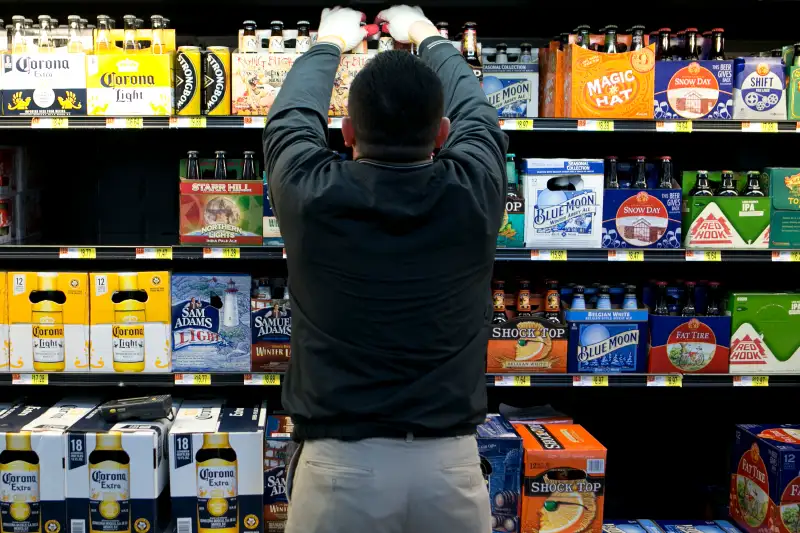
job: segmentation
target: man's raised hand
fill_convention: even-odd
[[[426,38],[438,34],[438,32],[433,24],[424,14],[420,8],[416,6],[398,5],[380,12],[376,18],[376,24],[387,24],[387,29],[394,40],[401,43],[413,42],[418,45]]]
[[[368,25],[363,27],[359,24],[367,19],[364,13],[348,8],[335,7],[331,9],[327,8],[323,10],[318,31],[318,37],[317,42],[325,42],[338,46],[342,52],[350,51],[358,45],[369,35],[376,33],[379,29],[374,25]]]

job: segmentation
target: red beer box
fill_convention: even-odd
[[[697,316],[691,317],[650,315],[650,334],[649,373],[727,373],[729,368],[729,353],[731,334],[731,316]]]

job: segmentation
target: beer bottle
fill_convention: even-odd
[[[725,169],[722,173],[721,184],[719,189],[717,192],[717,196],[738,196],[738,192],[735,186],[734,181],[733,172]]]
[[[97,20],[97,35],[95,44],[98,51],[107,51],[111,48],[110,33],[111,26],[110,25],[110,17],[106,15],[98,15]]]
[[[561,302],[559,288],[557,280],[547,280],[546,283],[545,309],[544,314],[544,318],[555,323],[560,323]]]
[[[606,156],[604,168],[605,176],[605,189],[620,189],[620,184],[618,180],[617,167],[617,156]]]
[[[610,25],[605,27],[605,39],[603,49],[602,51],[605,53],[612,53],[610,54],[618,53],[617,36],[617,31],[618,27],[615,25]]]
[[[530,282],[527,280],[521,280],[519,283],[519,287],[516,302],[517,317],[528,317],[532,315],[532,312],[530,300]]]
[[[189,151],[188,154],[187,166],[186,175],[186,179],[192,180],[196,180],[200,179],[199,164],[198,158],[199,152],[197,151]]]
[[[672,53],[673,60],[679,61],[685,59],[686,49],[685,50],[686,42],[686,34],[685,30],[677,31],[677,45],[673,48]]]
[[[631,47],[629,51],[634,51],[639,50],[644,48],[644,36],[645,26],[641,25],[636,25],[632,27]]]
[[[713,192],[710,187],[709,183],[708,172],[704,170],[698,170],[697,174],[695,186],[690,192],[690,196],[714,196]]]
[[[686,281],[684,287],[684,293],[683,297],[684,303],[681,310],[681,316],[686,317],[695,316],[697,312],[695,304],[695,293],[696,283],[691,281]]]
[[[500,280],[495,280],[493,283],[493,291],[492,295],[493,307],[493,311],[492,324],[500,324],[507,321],[505,302],[505,294],[504,281]]]
[[[40,27],[39,32],[38,51],[41,53],[49,53],[54,51],[50,36],[51,28],[51,18],[46,15],[40,15],[38,18]]]
[[[382,52],[394,50],[394,41],[389,32],[386,24],[381,24],[381,31],[378,46],[378,53]]]
[[[521,52],[520,57],[518,61],[520,63],[533,63],[532,48],[532,44],[526,42],[520,44]]]
[[[436,23],[436,27],[442,37],[449,39],[449,26],[448,22],[442,21]]]
[[[508,62],[507,48],[508,48],[506,43],[499,43],[496,45],[496,49],[495,64],[507,64]]]
[[[507,154],[506,157],[507,187],[507,198],[514,198],[516,199],[520,197],[518,187],[518,178],[515,160],[515,154]]]
[[[244,53],[257,53],[259,48],[256,36],[256,32],[257,26],[255,21],[251,20],[247,20],[243,22],[243,27],[242,48]]]
[[[724,47],[724,28],[713,28],[711,38],[712,39],[708,59],[711,60],[725,60],[726,58]]]
[[[756,171],[749,171],[747,174],[747,179],[746,186],[744,191],[743,196],[758,197],[764,197],[765,195],[761,187],[760,180],[760,172]]]
[[[142,38],[141,31],[139,31],[143,29],[144,23],[143,19],[137,17],[135,20],[136,39],[136,43],[137,49],[142,49],[144,46],[144,42]]]
[[[215,151],[215,160],[214,179],[221,180],[227,180],[227,172],[226,151]]]
[[[170,28],[170,24],[171,22],[169,18],[164,18],[164,29],[166,29]]]
[[[27,29],[32,29],[33,27],[33,23],[32,19],[26,18],[24,20],[24,28]]]
[[[596,305],[596,310],[609,310],[612,308],[611,304],[610,291],[610,287],[607,285],[600,285],[598,289],[599,292]]]
[[[710,282],[708,286],[708,291],[706,315],[709,316],[721,316],[722,312],[720,298],[720,283],[716,282]]]
[[[585,49],[589,49],[590,42],[591,38],[590,35],[591,27],[588,25],[580,25],[576,28],[577,40],[576,44],[580,47]]]
[[[269,52],[276,53],[284,53],[284,42],[283,31],[284,25],[282,21],[278,20],[274,20],[270,22],[271,30],[269,41],[269,47],[268,45]]]
[[[660,158],[661,162],[659,170],[659,176],[658,189],[672,189],[673,167],[670,156],[664,156]]]
[[[78,53],[83,52],[83,45],[80,36],[80,16],[74,15],[70,15],[68,18],[68,31],[69,35],[67,45],[67,49],[69,53]]]
[[[623,309],[628,310],[633,310],[638,309],[638,305],[636,293],[636,285],[626,285],[623,303]]]
[[[123,17],[124,25],[124,31],[123,50],[127,53],[133,52],[137,50],[136,33],[136,17],[133,15],[126,15]]]
[[[670,314],[667,299],[667,283],[663,281],[659,281],[656,285],[656,297],[655,304],[651,312],[652,315],[663,316],[667,316]]]
[[[12,17],[12,26],[11,49],[13,54],[21,54],[26,52],[27,46],[24,35],[25,20],[24,16],[17,15]]]
[[[165,53],[163,16],[158,15],[153,15],[151,18],[152,40],[150,48],[152,54],[160,55]]]
[[[585,290],[584,286],[580,285],[576,285],[573,289],[573,296],[571,304],[571,310],[586,310],[585,294]]]
[[[697,40],[698,28],[687,28],[685,31],[685,60],[700,60],[700,51],[697,44]]]
[[[631,188],[636,189],[646,189],[648,188],[646,176],[646,158],[643,156],[637,156],[635,159],[633,173],[633,179],[631,184]]]
[[[559,51],[563,51],[567,50],[569,46],[569,42],[570,34],[569,32],[563,32],[559,34]]]
[[[475,22],[466,22],[463,27],[462,54],[478,80],[482,82],[483,76],[483,70],[478,51],[477,26]]]
[[[242,180],[257,180],[255,168],[254,157],[255,152],[251,151],[244,151],[244,159],[242,176]]]
[[[295,49],[296,53],[304,53],[309,51],[311,46],[310,27],[310,22],[307,20],[302,20],[297,22],[297,30],[296,47]]]

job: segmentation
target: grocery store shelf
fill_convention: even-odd
[[[124,374],[80,372],[33,374],[25,373],[21,374],[5,373],[0,374],[0,386],[72,386],[95,387],[172,387],[195,386],[221,386],[268,385],[263,379],[254,381],[253,375],[257,378],[264,376],[276,376],[270,385],[279,385],[283,373],[263,374],[222,373],[188,374],[158,373],[124,373]],[[192,380],[196,376],[205,379]],[[36,376],[46,376],[37,380]]]

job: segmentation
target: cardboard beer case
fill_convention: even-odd
[[[784,64],[782,58],[747,57],[735,58],[734,118],[740,120],[785,120],[787,116]]]
[[[54,53],[6,54],[2,56],[3,71],[0,81],[3,92],[3,116],[41,116],[45,117],[87,115],[87,86],[86,53]]]
[[[769,185],[772,212],[770,226],[770,247],[775,248],[789,248],[793,249],[800,248],[800,168],[789,168],[769,167],[763,171]]]
[[[519,48],[509,50],[509,63],[498,63],[494,62],[495,54],[495,48],[483,48],[483,78],[482,87],[489,101],[498,111],[499,119],[529,118],[538,117],[538,107],[539,69],[538,60],[530,63],[522,63],[512,60],[519,56],[520,52]]]
[[[501,414],[487,414],[485,421],[476,428],[476,435],[481,468],[487,487],[492,517],[492,532],[505,533],[518,530],[521,507],[521,500],[522,440],[511,424]]]
[[[660,316],[650,315],[649,322],[650,335],[649,358],[649,373],[714,373],[721,374],[728,373],[729,350],[731,334],[731,317],[727,316]]]
[[[569,331],[568,373],[645,373],[647,368],[648,354],[647,346],[648,338],[648,311],[644,309],[633,310],[617,309],[589,309],[585,310],[566,310],[565,315]]]
[[[658,61],[655,70],[655,80],[654,119],[659,120],[669,119],[684,120],[699,120],[703,119],[718,120],[731,119],[733,115],[733,61],[707,60],[698,61]]]
[[[751,293],[733,293],[729,300],[729,310],[732,321],[731,327],[732,331],[730,357],[730,374],[795,374],[800,372],[800,341],[797,334],[800,329],[800,294]]]

